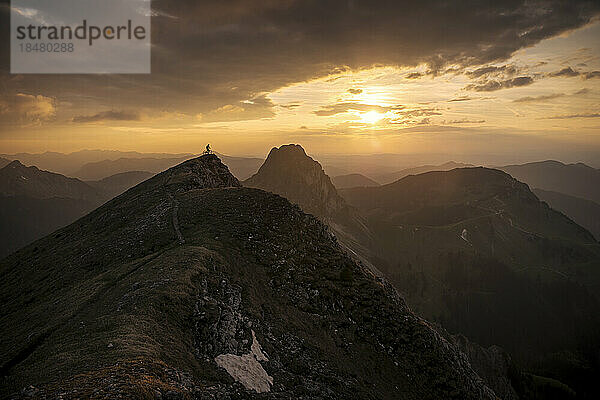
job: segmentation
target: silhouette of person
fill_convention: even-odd
[[[207,144],[206,147],[205,153],[207,154],[211,154],[211,151],[210,144]]]

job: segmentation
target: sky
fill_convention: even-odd
[[[9,3],[0,1],[0,153],[59,151],[68,152],[84,149],[102,149],[199,153],[207,142],[219,152],[234,155],[265,155],[271,147],[287,143],[300,143],[312,154],[448,154],[449,158],[465,161],[474,157],[516,157],[531,161],[550,158],[570,162],[579,161],[600,162],[600,3],[592,1],[321,1],[269,0],[261,1],[152,1],[152,73],[145,75],[107,74],[93,75],[9,74]]]

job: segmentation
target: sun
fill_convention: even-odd
[[[361,115],[361,121],[365,123],[374,124],[383,119],[385,115],[376,111],[369,111]]]

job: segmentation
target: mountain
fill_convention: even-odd
[[[60,227],[67,225],[99,205],[106,199],[105,195],[97,189],[77,179],[66,177],[62,175],[40,170],[36,167],[26,167],[18,161],[13,161],[0,170],[0,257],[4,257],[11,252],[51,232]]]
[[[369,266],[372,272],[379,276],[381,272],[368,260],[374,257],[370,252],[372,236],[367,227],[363,218],[354,208],[350,207],[338,193],[330,178],[325,173],[319,162],[308,156],[300,145],[290,144],[273,148],[256,174],[243,182],[244,186],[257,188],[277,194],[300,206],[303,211],[315,215],[328,225],[347,252]]]
[[[96,188],[103,193],[110,199],[122,193],[128,189],[136,185],[154,175],[155,174],[145,171],[130,171],[113,175],[97,181],[87,181],[88,184]]]
[[[396,172],[390,173],[386,173],[380,174],[375,176],[375,180],[381,184],[386,184],[394,182],[409,175],[415,175],[428,172],[435,171],[446,171],[458,168],[471,167],[471,164],[459,163],[452,161],[439,165],[426,165],[404,169]]]
[[[553,208],[565,214],[575,222],[581,226],[587,229],[595,236],[596,240],[600,240],[600,204],[592,201],[556,192],[539,189],[532,190],[539,198],[547,203]]]
[[[243,188],[215,155],[206,155],[183,163],[145,181],[73,223],[0,261],[0,379],[0,397],[15,393],[38,398],[312,398],[495,399],[494,394],[473,371],[464,355],[410,310],[391,287],[348,257],[320,221],[282,198],[258,189]]]
[[[0,157],[0,169],[3,168],[11,162],[11,160],[3,158]]]
[[[300,145],[288,144],[271,150],[263,165],[259,168],[258,172],[244,182],[245,186],[258,188],[281,195],[291,201],[300,205],[304,211],[325,219],[331,219],[345,212],[347,208],[345,201],[340,197],[330,179],[324,172],[320,164],[308,156]]]
[[[170,158],[152,158],[148,157],[128,158],[121,158],[114,160],[105,160],[87,163],[77,170],[72,175],[84,180],[100,180],[109,176],[130,171],[147,171],[153,173],[157,173],[180,163],[183,161],[192,157],[191,155],[186,155],[182,157]],[[239,179],[245,179],[257,171],[263,160],[259,158],[234,157],[219,155],[235,176]]]
[[[362,187],[379,186],[379,184],[373,180],[361,174],[350,174],[346,175],[343,175],[332,178],[332,182],[337,189],[349,188],[356,187]]]
[[[152,173],[156,173],[178,164],[193,156],[188,156],[173,158],[121,158],[114,160],[105,160],[94,162],[90,162],[85,164],[80,168],[72,173],[71,175],[86,181],[92,181],[101,180],[107,177],[125,172],[136,171],[147,171]]]
[[[452,333],[461,333],[483,346],[499,345],[510,353],[519,364],[532,371],[562,380],[582,391],[597,390],[588,386],[599,369],[593,356],[600,348],[600,307],[597,295],[600,291],[600,246],[590,232],[539,200],[527,186],[501,171],[484,168],[462,168],[452,170],[408,176],[394,183],[378,187],[339,190],[350,205],[359,209],[366,217],[368,227],[373,236],[371,252],[377,256],[372,263],[406,296],[408,304],[427,318],[438,322]],[[577,376],[588,378],[586,387]]]
[[[25,196],[43,199],[57,197],[87,200],[96,200],[99,196],[99,192],[89,185],[75,178],[69,178],[62,175],[41,170],[34,166],[27,167],[16,160],[10,163],[0,170],[0,195],[5,196]]]
[[[6,154],[0,154],[0,156],[12,160],[18,160],[27,165],[35,165],[42,169],[51,171],[70,176],[77,170],[87,163],[108,160],[115,160],[121,158],[189,158],[191,154],[146,153],[116,151],[112,150],[82,150],[66,154],[55,152],[49,152],[33,154],[31,153]]]
[[[543,161],[519,165],[510,165],[497,168],[506,172],[517,179],[528,184],[530,187],[567,194],[568,195],[590,200],[600,204],[600,170],[588,166],[582,163],[572,164],[565,164],[558,161]]]

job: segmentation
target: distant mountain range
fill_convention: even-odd
[[[374,179],[381,184],[386,184],[394,182],[409,175],[415,175],[428,172],[435,171],[446,171],[457,168],[468,167],[472,166],[471,164],[459,163],[452,161],[446,163],[438,165],[427,165],[409,168],[398,171],[397,172],[380,174],[374,176]]]
[[[39,398],[262,398],[497,399],[471,367],[466,357],[428,324],[411,312],[391,286],[375,276],[347,256],[320,220],[306,214],[283,198],[258,189],[244,188],[214,154],[184,162],[145,181],[68,226],[0,261],[0,397],[27,395]]]
[[[10,160],[18,160],[27,165],[34,165],[40,168],[87,181],[94,181],[103,179],[109,176],[131,171],[147,171],[155,174],[195,156],[193,154],[145,153],[102,150],[83,150],[68,154],[49,152],[38,154],[22,153],[10,155],[5,154],[0,156]],[[251,175],[256,172],[264,160],[260,158],[244,157],[234,157],[218,154],[229,167],[234,175],[240,179],[246,179]],[[3,163],[0,159],[0,168]]]
[[[566,164],[556,161],[545,161],[518,165],[510,165],[499,168],[517,179],[527,183],[530,187],[549,191],[553,191],[589,200],[600,203],[600,170],[593,168],[582,163],[572,164]]]
[[[92,163],[107,160],[116,160],[122,158],[189,158],[193,154],[186,153],[179,154],[157,153],[150,153],[128,152],[108,150],[83,150],[67,154],[55,152],[49,152],[33,154],[32,153],[0,154],[1,157],[11,160],[17,160],[26,165],[34,165],[41,169],[47,170],[69,176],[79,177],[73,174],[84,165],[88,163]],[[100,179],[106,176],[101,177],[92,179]],[[127,171],[117,171],[121,173]]]
[[[136,171],[119,174],[97,181],[84,182],[75,178],[70,178],[63,175],[41,170],[34,166],[26,167],[18,161],[13,161],[0,169],[0,258],[51,232],[76,220],[108,200],[153,175],[147,172]]]
[[[38,238],[50,233],[56,229],[74,221],[102,203],[103,197],[101,191],[75,178],[68,178],[62,175],[40,170],[35,167],[26,167],[18,161],[12,161],[0,170],[0,258]]]
[[[345,175],[336,176],[332,178],[332,182],[337,189],[349,188],[356,187],[364,187],[379,186],[379,184],[373,180],[361,174],[349,174]]]

